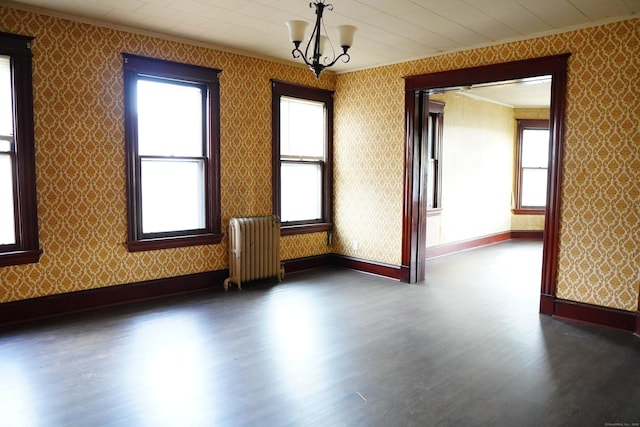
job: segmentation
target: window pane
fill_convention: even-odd
[[[0,222],[0,244],[4,245],[16,243],[14,210],[14,197],[11,158],[8,154],[0,154],[0,212],[3,219]]]
[[[11,83],[11,65],[9,56],[0,56],[0,135],[6,136],[13,135],[12,88]]]
[[[539,207],[546,206],[547,182],[547,169],[523,169],[522,182],[522,194],[521,205],[524,207]]]
[[[280,146],[281,156],[298,156],[307,157],[324,158],[325,130],[324,103],[285,97],[281,97],[280,112],[281,125]]]
[[[437,114],[429,113],[429,119],[427,137],[427,159],[434,159],[436,152],[437,130],[438,132],[437,123]]]
[[[281,218],[282,222],[309,220],[318,220],[322,218],[322,178],[321,165],[317,163],[281,163]]]
[[[427,193],[426,197],[427,203],[427,208],[433,208],[435,205],[434,200],[435,202],[435,186],[436,182],[435,177],[435,161],[432,159],[428,159],[427,168],[427,187],[426,189]]]
[[[549,131],[544,129],[523,129],[522,154],[522,167],[548,167],[549,134]]]
[[[138,80],[137,85],[138,144],[139,155],[184,156],[198,157],[203,156],[203,128],[202,89],[198,87],[144,80]]]
[[[204,160],[173,160],[141,159],[142,222],[143,233],[152,233],[201,229],[205,228],[205,197],[203,184],[204,180]]]

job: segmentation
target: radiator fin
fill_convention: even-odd
[[[258,216],[252,217],[232,218],[229,223],[229,267],[230,277],[224,281],[224,290],[228,290],[229,283],[235,283],[241,290],[241,282],[265,278],[277,277],[280,282],[284,277],[284,269],[281,265],[280,258],[280,222],[278,216]]]

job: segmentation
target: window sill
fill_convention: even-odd
[[[41,249],[36,250],[32,250],[16,251],[0,253],[0,267],[16,265],[28,264],[35,263],[39,262],[40,256],[43,252]]]
[[[432,216],[439,215],[442,213],[442,208],[428,208],[427,211],[426,215],[428,216]]]
[[[543,207],[543,209],[527,208],[521,208],[519,209],[512,209],[513,214],[518,215],[545,215],[546,211]]]
[[[200,235],[169,237],[132,241],[128,241],[126,244],[129,252],[135,252],[183,247],[213,244],[217,244],[222,241],[223,235],[221,234],[204,234]]]
[[[331,231],[333,228],[333,223],[314,223],[310,224],[290,225],[281,225],[281,236],[295,235],[302,234],[307,234],[319,232]]]

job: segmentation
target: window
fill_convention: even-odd
[[[513,213],[526,214],[544,214],[546,205],[547,193],[547,180],[549,157],[549,120],[523,120],[517,120],[518,135],[517,140],[516,208]]]
[[[220,224],[219,111],[219,88],[218,75],[220,70],[124,54],[125,131],[127,163],[128,223],[128,247],[130,251],[150,250],[184,246],[219,243],[222,237]]]
[[[332,228],[331,206],[332,198],[332,176],[333,92],[324,90],[273,81],[272,101],[273,127],[273,211],[282,220],[282,235],[326,231]]]
[[[441,162],[442,142],[444,107],[444,103],[435,101],[429,101],[427,128],[427,137],[423,139],[427,142],[426,158],[427,164],[427,175],[426,196],[427,210],[433,211],[437,211],[441,209],[441,183],[442,171]]]
[[[39,247],[36,201],[32,76],[32,56],[29,44],[34,38],[4,33],[0,33],[0,218],[0,266],[14,265],[38,262],[41,251]]]

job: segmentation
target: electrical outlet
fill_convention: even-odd
[[[357,241],[353,241],[353,251],[356,252],[358,251],[359,246]]]

